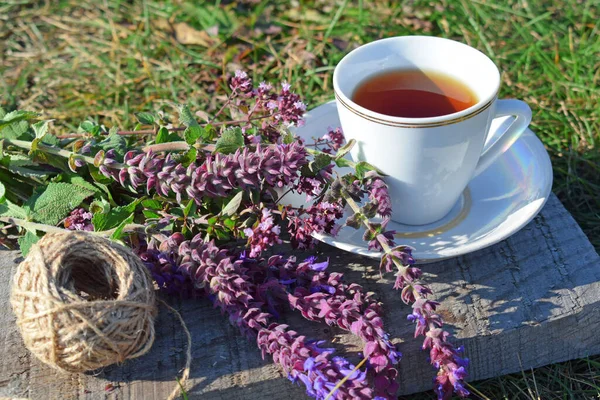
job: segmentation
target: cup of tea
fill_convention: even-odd
[[[449,213],[472,178],[484,170],[516,141],[531,122],[531,110],[527,104],[518,100],[497,100],[501,74],[495,64],[483,53],[465,44],[448,39],[422,36],[404,36],[378,40],[362,46],[347,54],[335,68],[333,82],[339,116],[346,139],[354,139],[358,141],[350,153],[354,161],[365,161],[374,165],[387,175],[385,179],[388,184],[393,207],[392,220],[403,224],[418,225],[433,223]],[[509,128],[494,143],[486,143],[492,119],[503,116],[516,116]]]

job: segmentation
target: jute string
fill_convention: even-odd
[[[96,369],[143,355],[149,351],[155,339],[154,319],[157,313],[156,299],[152,279],[146,267],[130,250],[107,239],[81,232],[48,233],[33,247],[25,260],[20,264],[14,277],[11,292],[11,304],[26,347],[38,358],[49,366],[65,372],[79,373]],[[191,336],[182,318],[176,310],[161,301],[181,322],[187,337],[186,364],[181,381],[182,385],[188,379],[191,360]],[[178,384],[169,398],[175,398],[182,392]]]

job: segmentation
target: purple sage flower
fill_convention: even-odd
[[[369,193],[369,199],[377,205],[377,213],[383,217],[387,217],[391,216],[392,210],[391,199],[389,193],[387,184],[383,180],[382,178],[377,175],[373,174],[374,177],[370,178],[366,186]]]
[[[255,339],[264,356],[271,355],[274,362],[281,367],[292,381],[305,384],[307,394],[323,400],[346,375],[350,374],[354,366],[341,357],[333,357],[333,349],[320,347],[323,342],[311,341],[284,325],[270,322],[273,315],[262,310],[264,303],[260,300],[275,293],[274,300],[276,305],[278,293],[286,293],[286,287],[278,282],[285,276],[274,276],[270,279],[264,275],[266,271],[273,271],[255,260],[232,256],[226,250],[220,249],[212,242],[204,243],[199,235],[190,240],[183,240],[182,234],[175,234],[158,245],[158,251],[169,254],[170,260],[189,276],[197,287],[202,287],[210,293],[210,297],[216,306],[229,316],[230,322],[249,337]],[[334,399],[372,399],[374,394],[368,383],[364,372],[357,370],[334,394]],[[273,256],[268,264],[285,274],[294,273],[295,265],[292,261]],[[267,285],[255,285],[262,275]]]
[[[293,293],[288,294],[289,303],[291,307],[301,312],[304,317],[310,320],[323,321],[330,325],[335,325],[360,337],[365,343],[363,351],[364,356],[368,358],[368,365],[376,372],[375,383],[375,393],[386,398],[395,398],[398,387],[396,380],[397,373],[395,366],[401,358],[401,354],[391,342],[388,335],[383,329],[383,322],[380,304],[374,300],[372,295],[365,294],[361,287],[356,284],[346,285],[342,280],[342,274],[321,272],[318,271],[312,275],[310,286],[297,286]],[[311,259],[307,264],[304,268],[310,268],[315,262]]]
[[[272,145],[263,147],[258,145],[255,150],[245,148],[228,155],[217,154],[208,156],[202,163],[193,163],[186,167],[175,162],[170,154],[143,153],[127,152],[124,158],[125,167],[118,170],[111,167],[112,161],[106,163],[108,152],[104,158],[100,170],[103,174],[118,181],[121,185],[135,189],[141,188],[148,193],[155,191],[163,196],[173,196],[180,203],[185,199],[191,198],[200,204],[204,196],[213,197],[224,197],[237,189],[247,190],[260,187],[264,184],[274,187],[281,187],[291,184],[298,178],[300,170],[308,161],[306,149],[299,143],[295,142],[291,144]]]

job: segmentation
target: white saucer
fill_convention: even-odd
[[[553,175],[550,159],[542,143],[531,130],[528,130],[502,155],[487,169],[471,181],[457,204],[448,216],[437,222],[422,226],[412,226],[389,222],[387,229],[396,231],[396,243],[414,247],[414,255],[418,263],[432,262],[469,253],[497,243],[518,231],[534,218],[544,205],[551,191]],[[340,126],[336,105],[333,100],[310,111],[305,115],[305,126],[295,129],[294,133],[310,142],[313,137],[320,137],[327,132],[327,128]],[[320,234],[313,235],[316,239],[346,251],[374,258],[380,258],[381,253],[368,250],[367,244],[362,238],[364,229],[357,230],[344,226],[336,237]],[[495,135],[502,132],[511,123],[511,116],[495,119],[492,124],[490,140],[495,140]],[[306,196],[290,192],[282,202],[295,206],[306,205]],[[343,174],[346,168],[337,169]]]

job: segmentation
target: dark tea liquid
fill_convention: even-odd
[[[463,83],[456,79],[443,73],[434,71],[408,70],[392,70],[368,78],[359,84],[352,97],[352,101],[369,110],[390,116],[412,118],[419,118],[440,116],[454,113],[470,107],[479,102],[473,91]]]

